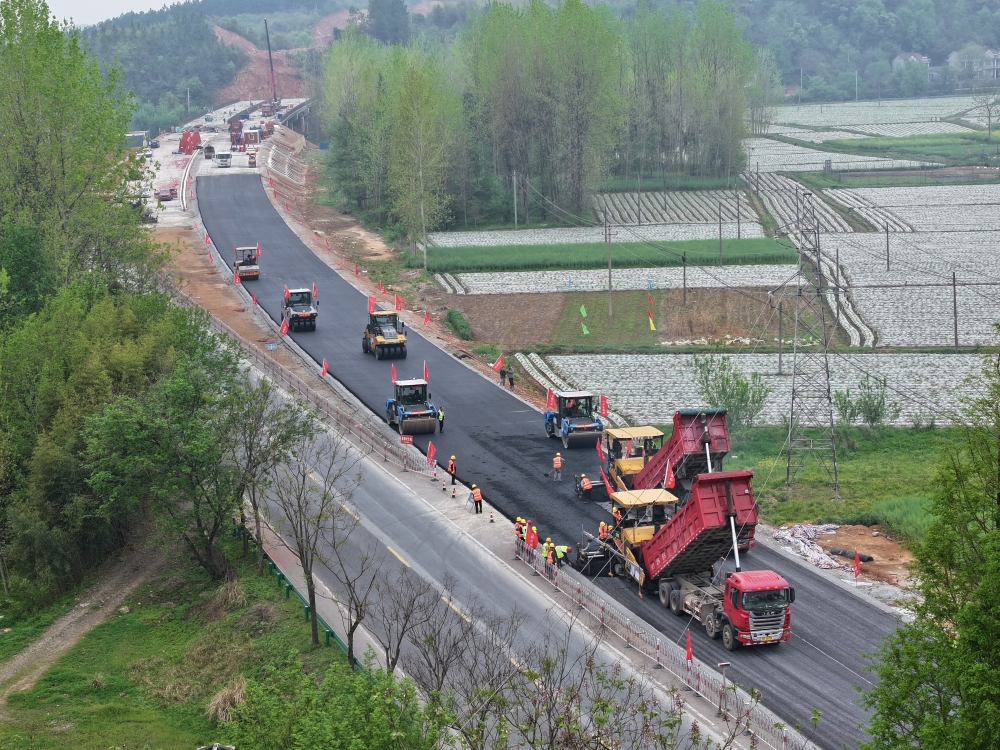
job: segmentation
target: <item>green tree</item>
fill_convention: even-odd
[[[403,0],[369,0],[368,9],[368,15],[364,25],[365,31],[375,38],[387,44],[396,44],[405,43],[409,38],[409,14]]]
[[[727,422],[733,433],[743,431],[752,426],[762,411],[771,390],[758,373],[753,373],[749,379],[742,373],[731,357],[711,355],[694,355],[693,362],[699,394],[705,401],[707,406],[722,407],[728,409]]]
[[[961,413],[957,418],[958,446],[944,450],[929,511],[934,519],[922,543],[916,548],[914,572],[923,598],[916,606],[916,621],[901,626],[880,648],[874,668],[880,681],[864,695],[864,704],[873,711],[866,750],[915,747],[931,750],[960,747],[991,748],[1000,747],[995,729],[1000,718],[1000,573],[1000,350],[985,356],[981,374],[968,380]]]

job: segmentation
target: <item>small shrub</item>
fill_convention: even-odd
[[[246,678],[240,674],[230,685],[216,693],[209,704],[207,713],[210,720],[217,722],[228,722],[232,720],[232,712],[234,708],[244,702],[247,683]]]
[[[237,579],[230,579],[217,590],[215,594],[216,600],[228,609],[233,607],[240,608],[245,607],[247,603],[247,596],[239,580]]]
[[[106,681],[102,673],[98,673],[91,679],[90,685],[95,688],[102,688],[106,686]]]
[[[472,340],[472,335],[471,328],[461,312],[451,307],[447,313],[445,319],[446,324],[463,340]]]

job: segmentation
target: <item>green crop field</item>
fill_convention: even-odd
[[[560,269],[591,269],[607,267],[608,253],[606,243],[453,247],[430,247],[427,254],[428,270],[433,273],[446,273]],[[715,265],[719,259],[719,240],[694,240],[656,243],[657,248],[645,243],[615,243],[612,248],[614,267],[674,267],[682,265],[682,254],[686,252],[688,265]],[[798,261],[798,253],[788,245],[771,238],[723,240],[723,263],[730,265],[748,265],[794,263]],[[422,254],[402,253],[401,258],[407,267],[422,267]]]
[[[942,162],[948,165],[976,165],[988,162],[993,163],[1000,159],[1000,139],[995,133],[989,141],[985,132],[971,131],[967,133],[956,133],[921,135],[901,137],[880,137],[834,140],[817,143],[796,141],[783,136],[776,136],[777,139],[807,146],[812,149],[836,153],[847,153],[901,159]]]

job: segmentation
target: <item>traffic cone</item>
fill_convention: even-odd
[[[451,496],[452,498],[456,498],[456,488],[454,485],[452,488],[452,492]]]
[[[489,518],[489,523],[494,523],[494,514],[491,512],[490,511]]]
[[[446,492],[447,488],[447,484],[444,482],[442,482],[442,491],[445,492]]]

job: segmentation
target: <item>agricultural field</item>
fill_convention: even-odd
[[[430,245],[437,247],[489,247],[523,245],[546,245],[592,243],[604,243],[604,227],[595,225],[591,227],[580,227],[486,231],[436,232],[428,234]],[[642,241],[665,242],[718,239],[719,229],[717,223],[709,224],[688,224],[646,225],[628,228],[628,235],[619,234],[617,241]],[[764,233],[759,224],[748,223],[740,233],[743,237],[763,237]],[[736,223],[723,223],[723,238],[737,238]]]
[[[873,156],[863,156],[847,153],[820,151],[793,144],[766,138],[748,138],[745,142],[747,152],[749,172],[806,171],[822,171],[826,162],[831,161],[833,170],[858,169],[870,170],[920,168],[925,163],[906,159],[896,159]],[[865,143],[868,139],[857,139],[857,143]]]
[[[948,121],[936,121],[932,122],[900,123],[861,125],[856,128],[872,136],[883,137],[906,137],[924,135],[958,133],[970,133],[969,128]]]
[[[535,293],[607,290],[608,270],[577,270],[500,273],[457,273],[458,280],[469,295]],[[797,274],[798,266],[793,263],[779,265],[693,266],[686,268],[687,288],[747,287],[752,286],[775,288],[789,282]],[[613,273],[613,289],[618,290],[632,290],[682,288],[684,281],[684,268],[616,268]]]
[[[608,396],[611,408],[637,424],[668,424],[678,404],[692,407],[701,404],[691,354],[650,354],[627,356],[603,355],[553,355],[545,358],[552,368],[571,384]],[[981,371],[982,356],[971,354],[851,354],[832,353],[830,357],[831,387],[836,390],[856,389],[865,372],[887,379],[891,397],[903,408],[896,426],[927,423],[933,413],[939,425],[947,423],[947,415],[956,412],[964,378]],[[785,375],[777,375],[778,354],[733,353],[733,359],[745,374],[759,373],[771,390],[760,420],[762,424],[781,425],[791,398],[791,352],[784,356]]]
[[[815,143],[820,143],[831,140],[861,139],[871,137],[870,135],[840,130],[810,130],[785,126],[772,126],[768,131],[768,135],[779,135],[800,141]]]
[[[741,226],[747,226],[750,232],[747,236],[760,236],[760,223],[750,203],[740,191],[718,191],[651,192],[635,193],[598,193],[593,200],[593,209],[597,223],[604,224],[606,220],[614,225],[623,225],[671,223],[704,223],[717,225],[720,220],[724,224],[740,222]]]
[[[760,199],[768,213],[776,220],[779,226],[789,230],[794,228],[799,218],[804,193],[811,192],[795,180],[784,176],[762,172],[758,179],[755,173],[748,175],[748,184],[758,190]],[[822,233],[854,231],[848,221],[835,210],[823,201],[813,198],[812,202]]]
[[[876,228],[883,228],[888,224],[890,231],[897,232],[910,232],[914,231],[913,227],[887,208],[879,205],[858,191],[845,189],[828,189],[821,192],[825,195],[844,207],[844,210],[854,212]]]
[[[1000,185],[996,184],[978,185],[947,185],[887,188],[856,188],[850,192],[878,206],[889,209],[894,214],[908,223],[917,231],[932,232],[1000,230]]]
[[[874,101],[813,104],[797,106],[793,105],[777,108],[774,118],[776,123],[820,127],[861,129],[853,126],[914,123],[927,123],[955,117],[972,109],[976,104],[971,96],[945,97]]]
[[[950,232],[889,233],[890,271],[885,270],[886,239],[884,234],[872,233],[830,235],[823,238],[824,253],[839,260],[854,307],[877,333],[877,346],[951,346],[954,342],[954,304],[957,300],[959,342],[961,346],[983,345],[993,339],[993,325],[1000,317],[1000,256],[995,252],[1000,240],[1000,232],[990,231]],[[954,270],[958,284],[953,301],[951,281]],[[873,288],[872,285],[898,285],[892,288]]]

